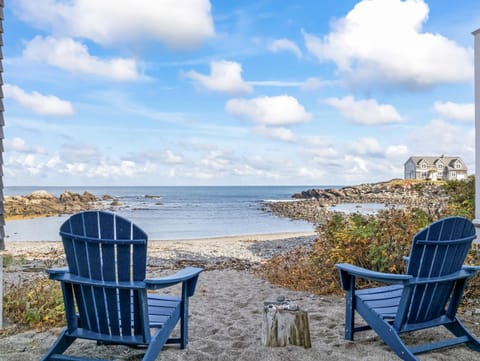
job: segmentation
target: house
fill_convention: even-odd
[[[461,180],[467,178],[467,167],[461,158],[457,156],[446,156],[442,155],[437,157],[431,156],[411,156],[404,164],[404,179],[437,180]]]

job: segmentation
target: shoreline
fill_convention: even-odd
[[[263,257],[253,254],[262,252],[257,249],[263,249],[264,254],[267,249],[269,254],[275,251],[278,253],[298,245],[311,244],[318,235],[313,232],[291,232],[260,234],[227,236],[189,239],[155,240],[148,240],[147,256],[157,258],[159,257],[169,261],[186,262],[190,260],[198,262],[198,258],[214,260],[220,257],[227,258],[233,258],[252,263],[260,262]],[[8,255],[21,257],[29,256],[44,260],[54,254],[63,253],[62,241],[10,241],[5,241],[5,250],[0,251],[0,256]]]

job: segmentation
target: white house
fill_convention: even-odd
[[[443,155],[439,156],[411,156],[404,164],[404,179],[437,180],[459,180],[466,179],[467,175],[467,168],[461,157],[455,156],[446,156]]]

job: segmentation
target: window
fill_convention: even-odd
[[[426,169],[427,168],[427,164],[426,163],[422,163],[421,166],[422,169]]]
[[[458,162],[455,163],[455,168],[457,169],[461,169],[461,164]]]
[[[444,167],[442,163],[438,163],[437,166],[438,169],[440,170],[444,169],[442,168]]]
[[[455,171],[451,171],[450,174],[451,178],[456,178],[456,172]]]

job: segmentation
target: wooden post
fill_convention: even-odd
[[[262,342],[264,346],[279,347],[291,345],[303,346],[310,349],[311,345],[308,316],[308,313],[299,309],[299,306],[287,300],[283,296],[279,296],[275,301],[264,301],[263,325],[262,334]]]

